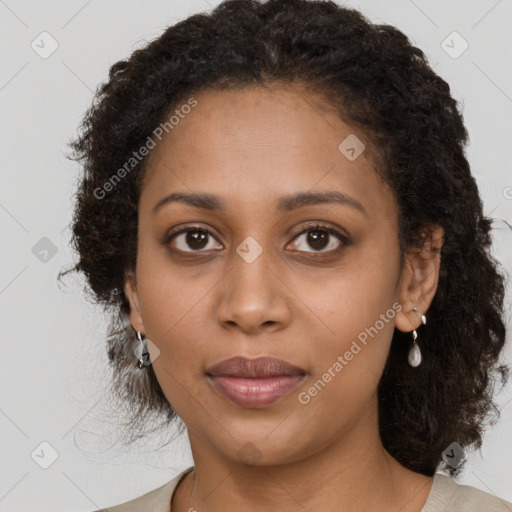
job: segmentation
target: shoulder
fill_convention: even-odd
[[[172,496],[177,485],[181,479],[187,473],[193,469],[193,466],[183,471],[171,480],[163,485],[145,494],[134,499],[121,504],[96,511],[97,512],[139,512],[142,510],[150,510],[153,512],[170,512],[170,504]]]
[[[420,512],[512,512],[512,503],[491,494],[467,485],[460,484],[451,478],[440,473],[436,473],[434,477],[434,481],[426,503]]]

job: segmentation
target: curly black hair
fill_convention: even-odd
[[[153,413],[167,426],[178,418],[159,385],[152,367],[134,373],[134,332],[127,319],[130,309],[123,288],[126,272],[135,269],[136,259],[139,196],[147,158],[140,158],[108,193],[98,193],[183,101],[199,91],[209,89],[235,89],[250,85],[266,86],[273,83],[302,84],[323,97],[343,120],[365,132],[378,175],[391,187],[399,206],[399,237],[401,257],[408,250],[422,247],[429,225],[438,224],[444,231],[438,287],[419,340],[425,361],[415,369],[406,364],[411,335],[395,329],[388,358],[378,389],[380,433],[384,448],[405,467],[431,477],[440,466],[454,477],[464,466],[452,467],[443,462],[443,451],[452,444],[481,446],[484,423],[500,412],[493,400],[498,375],[505,385],[510,369],[499,360],[506,334],[504,311],[505,278],[490,252],[492,219],[483,215],[483,205],[464,152],[468,136],[457,101],[450,94],[450,86],[432,70],[423,52],[394,26],[372,23],[358,11],[327,1],[295,0],[226,0],[210,12],[193,15],[166,29],[160,36],[110,67],[109,80],[99,86],[94,99],[83,119],[78,136],[70,142],[72,159],[84,163],[72,225],[72,244],[80,260],[66,272],[77,271],[84,273],[94,301],[110,311],[108,355],[113,371],[113,390],[132,413],[131,428],[140,432]]]

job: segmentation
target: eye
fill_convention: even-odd
[[[342,245],[348,245],[348,238],[337,230],[329,226],[319,224],[315,224],[308,227],[302,231],[294,238],[295,242],[292,243],[297,247],[297,240],[303,239],[305,244],[307,244],[315,250],[305,252],[335,252],[341,249]],[[304,251],[304,249],[299,248],[298,251]],[[337,239],[332,239],[334,235]]]
[[[216,249],[215,245],[211,243],[215,238],[209,230],[196,226],[190,226],[180,230],[180,231],[172,233],[165,239],[165,244],[175,241],[176,248],[183,252],[204,252],[204,250]]]
[[[297,248],[297,240],[304,239],[306,244],[313,248],[313,251],[305,251],[314,253],[337,252],[344,246],[348,245],[349,241],[347,237],[333,227],[316,223],[308,226],[295,236],[292,243],[298,251],[304,252],[305,249]],[[217,239],[208,229],[197,226],[188,226],[178,231],[172,232],[164,239],[163,244],[167,245],[174,241],[175,248],[182,252],[204,252],[214,249],[221,249],[223,245],[212,243]]]

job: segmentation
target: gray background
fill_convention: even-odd
[[[74,257],[68,246],[72,199],[79,167],[65,158],[67,141],[72,137],[97,85],[106,78],[109,66],[159,34],[167,25],[220,3],[213,1],[145,1],[54,0],[45,2],[0,0],[0,51],[1,161],[0,218],[2,233],[0,279],[0,302],[2,314],[1,395],[0,412],[1,446],[0,511],[85,511],[123,502],[165,483],[192,462],[186,437],[160,452],[154,451],[159,441],[151,438],[127,454],[115,446],[117,428],[106,403],[105,384],[108,374],[104,344],[106,325],[100,311],[83,300],[80,280],[66,280],[67,288],[56,284],[57,271],[70,266]],[[454,96],[463,103],[465,121],[471,138],[467,154],[482,191],[487,214],[497,218],[493,250],[510,274],[512,266],[512,234],[505,222],[512,224],[512,174],[511,169],[512,69],[510,56],[512,7],[511,0],[446,1],[400,0],[396,1],[344,2],[366,14],[373,22],[394,24],[427,54],[434,68],[450,85]],[[510,384],[497,400],[503,409],[499,423],[487,431],[481,452],[474,453],[460,482],[491,492],[512,501],[512,393]],[[509,330],[505,359],[510,362],[512,353]],[[50,56],[40,54],[51,50],[52,39],[59,47]],[[465,39],[469,46],[460,56]],[[510,312],[510,284],[507,303]]]

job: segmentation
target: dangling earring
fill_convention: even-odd
[[[409,351],[408,360],[409,364],[413,367],[416,367],[420,365],[422,360],[421,352],[416,340],[418,336],[416,330],[413,330],[413,345]],[[421,317],[422,324],[426,324],[426,319],[425,315],[421,314],[416,307],[411,310],[415,312]]]
[[[139,341],[141,345],[141,352],[137,365],[140,369],[144,367],[144,356],[148,356],[149,355],[145,341],[145,339],[143,340],[139,331],[137,331],[137,336]]]

